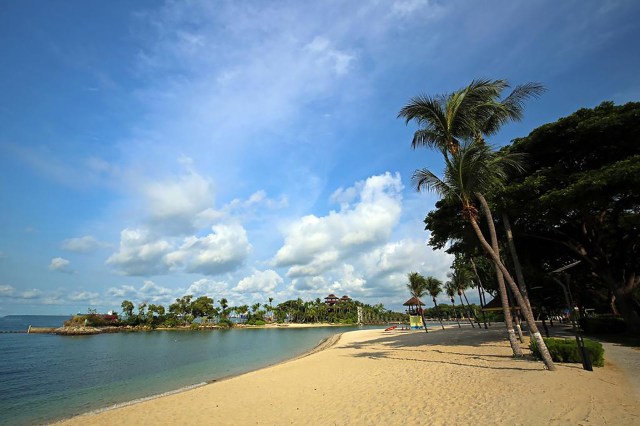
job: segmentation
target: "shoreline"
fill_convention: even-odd
[[[322,339],[316,346],[305,352],[277,362],[243,372],[205,381],[191,385],[185,386],[169,391],[115,404],[83,413],[57,420],[49,424],[56,425],[60,425],[81,417],[87,417],[150,401],[173,395],[180,394],[198,388],[230,380],[241,376],[298,360],[330,348],[339,342],[340,338],[345,333],[338,333]],[[263,326],[256,326],[260,328],[266,328]],[[296,327],[299,328],[309,328],[307,327]]]
[[[607,359],[605,367],[587,373],[577,364],[558,364],[557,372],[546,371],[542,363],[527,359],[513,359],[503,326],[485,330],[452,327],[441,333],[407,332],[386,332],[382,330],[361,330],[335,335],[318,345],[316,351],[266,367],[195,388],[95,414],[81,415],[58,422],[67,425],[106,425],[131,423],[166,424],[402,424],[427,421],[433,424],[579,424],[584,423],[632,425],[640,419],[639,401],[621,367]],[[452,393],[444,390],[455,391],[456,407],[452,407]]]

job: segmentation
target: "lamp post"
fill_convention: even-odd
[[[566,281],[566,284],[555,276],[552,276],[553,280],[560,285],[563,290],[568,308],[569,308],[571,313],[570,317],[573,331],[574,331],[576,340],[580,355],[582,359],[583,369],[589,371],[593,371],[592,364],[585,348],[583,339],[576,325],[574,316],[573,314],[575,310],[569,284],[570,284],[570,275],[565,271],[579,264],[582,261],[578,261],[562,267],[550,272],[550,274],[558,274],[564,272],[564,276]]]

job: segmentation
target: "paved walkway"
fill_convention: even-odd
[[[606,342],[595,337],[590,336],[587,338],[598,341],[603,345],[605,352],[605,362],[610,362],[614,364],[624,372],[635,391],[635,399],[640,402],[640,348],[627,346],[617,343]],[[554,327],[549,327],[551,337],[557,336],[560,337],[573,337],[575,335],[570,325],[554,323]],[[539,324],[540,331],[544,333],[543,327]]]

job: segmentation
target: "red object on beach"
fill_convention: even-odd
[[[393,326],[392,326],[385,329],[385,331],[389,331],[393,330],[397,328],[397,325]]]

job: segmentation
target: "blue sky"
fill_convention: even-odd
[[[416,167],[440,168],[439,156],[426,150],[412,151],[409,143],[416,128],[396,118],[398,111],[413,95],[443,93],[463,87],[475,78],[505,78],[515,84],[538,80],[549,89],[541,98],[528,103],[524,121],[506,126],[491,142],[498,146],[583,107],[592,107],[607,99],[619,103],[640,100],[640,56],[638,52],[640,5],[636,1],[489,2],[409,0],[400,1],[189,1],[20,1],[0,1],[0,92],[0,315],[27,313],[69,314],[77,311],[119,309],[122,300],[166,304],[185,294],[225,297],[233,304],[313,298],[335,293],[397,309],[406,298],[406,274],[412,270],[445,279],[452,259],[429,248],[421,220],[437,199],[434,194],[416,194],[409,178]]]

